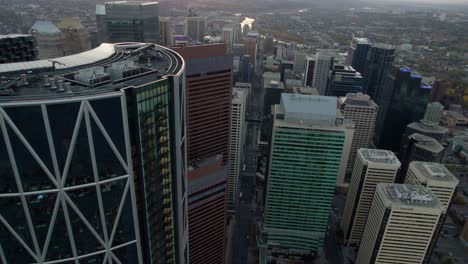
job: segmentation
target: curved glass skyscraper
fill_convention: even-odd
[[[187,232],[185,182],[185,103],[183,79],[184,61],[177,53],[153,44],[134,43],[104,44],[94,50],[54,60],[0,65],[0,178],[0,263],[184,263],[187,256]]]

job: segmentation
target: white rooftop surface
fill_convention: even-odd
[[[383,164],[396,165],[399,167],[401,164],[397,157],[395,155],[392,151],[376,149],[368,149],[362,148],[358,150],[358,151],[366,161],[373,163],[379,164]]]
[[[93,63],[106,59],[112,56],[115,52],[114,45],[105,43],[94,49],[84,52],[68,56],[47,60],[41,60],[26,62],[0,64],[0,73],[4,73],[16,71],[21,70],[32,70],[42,68],[52,67],[54,62],[58,62],[55,66],[57,70],[61,69],[65,69]]]
[[[432,191],[420,185],[399,184],[383,183],[377,184],[377,188],[385,194],[384,199],[393,204],[402,207],[411,207],[430,208],[443,209],[444,207],[439,200],[432,192]]]
[[[284,112],[286,121],[291,120],[302,120],[313,121],[318,124],[334,125],[337,114],[337,97],[320,96],[297,94],[289,94],[283,93],[281,96],[281,106]]]
[[[366,38],[358,37],[353,38],[355,39],[357,44],[361,44],[370,45],[372,44],[370,40]]]
[[[437,163],[422,162],[418,161],[415,161],[410,164],[410,166],[414,166],[416,169],[420,174],[420,175],[429,180],[435,181],[452,182],[455,184],[458,184],[458,180],[446,167],[441,164]]]

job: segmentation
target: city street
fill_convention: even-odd
[[[235,217],[231,254],[231,264],[243,264],[256,263],[253,254],[256,246],[255,235],[255,227],[258,220],[255,216],[256,208],[256,199],[255,195],[258,146],[257,146],[260,127],[261,112],[263,100],[263,93],[261,83],[261,73],[254,79],[248,102],[246,114],[247,125],[246,138],[243,154],[243,158],[245,166],[245,171],[241,171],[239,179],[239,184],[240,188],[239,193],[243,195],[239,200],[238,208]]]

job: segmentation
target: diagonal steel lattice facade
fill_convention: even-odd
[[[0,104],[0,263],[142,263],[142,259],[134,184],[126,101],[124,91],[103,94],[41,101],[20,101]]]

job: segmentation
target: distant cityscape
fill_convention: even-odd
[[[41,263],[236,264],[372,264],[376,263],[431,264],[468,263],[468,6],[461,4],[432,4],[348,1],[237,1],[177,0],[173,1],[3,0],[0,16],[0,263]]]

